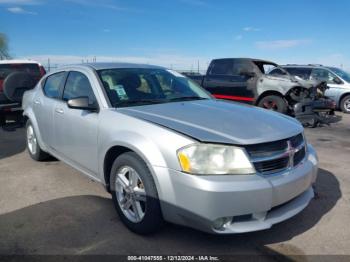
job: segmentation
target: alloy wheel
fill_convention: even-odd
[[[131,222],[136,223],[140,223],[145,215],[146,209],[146,193],[143,182],[136,170],[129,166],[123,166],[118,170],[115,183],[116,195],[117,200],[120,207],[123,213]]]
[[[345,100],[344,103],[344,109],[348,112],[350,112],[350,98],[349,98]]]
[[[30,124],[27,128],[27,140],[28,148],[31,154],[34,155],[36,154],[37,148],[37,140],[34,131],[33,127]]]

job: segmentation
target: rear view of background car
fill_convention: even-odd
[[[13,119],[17,120],[21,118],[21,102],[24,91],[34,87],[44,74],[46,73],[44,67],[40,64],[36,62],[27,60],[2,60],[0,63],[0,127],[6,124],[6,120]]]

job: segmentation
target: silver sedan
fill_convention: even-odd
[[[156,66],[114,63],[108,64],[97,63],[63,67],[45,76],[33,90],[26,92],[23,98],[24,114],[27,120],[27,145],[30,156],[36,160],[42,160],[51,155],[65,162],[89,177],[103,184],[112,197],[116,209],[121,219],[130,230],[142,234],[151,233],[161,228],[165,221],[192,227],[207,232],[221,234],[246,232],[266,229],[297,214],[305,208],[314,196],[312,185],[316,181],[318,161],[315,151],[305,140],[302,126],[294,119],[274,112],[232,102],[216,100],[195,83],[177,72]]]

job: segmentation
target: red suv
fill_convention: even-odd
[[[40,63],[28,60],[0,60],[0,126],[5,125],[7,119],[17,119],[21,118],[21,101],[23,93],[27,90],[34,87],[41,78],[46,72],[44,68]]]

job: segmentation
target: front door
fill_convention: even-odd
[[[73,71],[68,74],[66,83],[63,92],[62,100],[56,104],[54,112],[54,130],[55,138],[54,149],[63,157],[84,169],[94,176],[97,176],[98,172],[97,142],[98,136],[98,125],[99,113],[89,111],[69,108],[67,104],[68,100],[81,97],[89,97],[89,104],[97,104],[96,98],[89,80],[87,76],[81,72]]]

